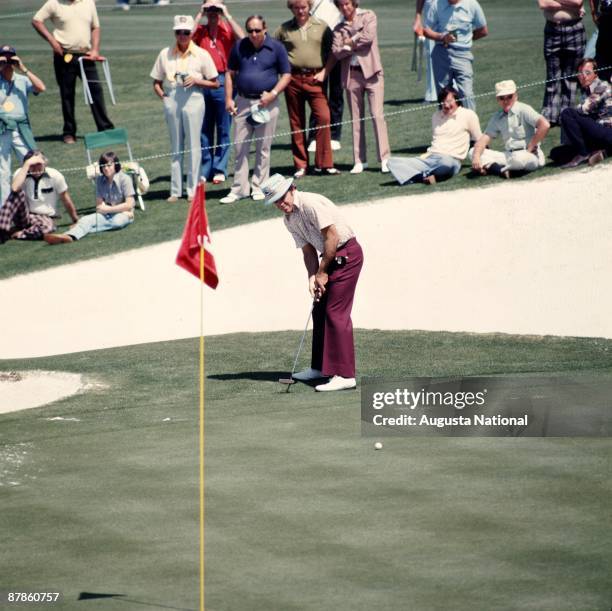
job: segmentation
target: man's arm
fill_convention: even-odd
[[[100,55],[100,27],[93,27],[91,31],[91,49],[86,55],[87,59],[94,60],[101,60],[105,59]]]
[[[33,19],[31,23],[34,28],[42,38],[46,40],[51,47],[54,53],[58,55],[63,55],[63,50],[61,46],[58,41],[54,38],[45,25],[42,21],[35,20]]]
[[[230,26],[234,34],[237,39],[241,39],[245,37],[245,33],[241,26],[237,23],[229,13],[227,5],[223,4],[222,7],[223,11],[223,15],[226,20]]]
[[[45,163],[44,158],[40,155],[32,155],[29,159],[25,161],[21,167],[15,174],[12,181],[11,185],[11,189],[14,193],[22,189],[28,174],[29,170],[32,165]]]
[[[328,276],[327,270],[335,257],[339,241],[339,236],[334,224],[322,229],[321,232],[324,238],[324,247],[320,262],[315,277],[315,288],[321,296],[325,293]]]
[[[68,191],[67,190],[60,194],[60,199],[61,199],[65,209],[70,216],[73,223],[75,223],[78,221],[79,217],[74,204]]]
[[[132,212],[135,204],[134,197],[132,196],[127,196],[124,202],[116,205],[110,205],[106,204],[102,198],[98,197],[96,199],[96,211],[101,214],[117,214],[121,212]]]
[[[417,0],[416,7],[415,15],[412,26],[413,32],[419,36],[423,36],[423,19],[422,14],[425,0]]]
[[[595,25],[598,25],[599,17],[599,0],[589,0],[590,7],[592,18],[593,21]]]
[[[23,64],[22,60],[17,56],[12,59],[19,61],[18,69],[26,76],[28,77],[32,84],[34,89],[35,93],[41,93],[45,91],[46,87],[43,81]]]
[[[227,70],[225,78],[225,106],[226,110],[230,115],[235,116],[237,113],[237,108],[233,96],[233,81],[235,77],[235,71],[231,70]]]
[[[302,247],[304,263],[308,274],[309,286],[309,291],[313,299],[316,299],[318,295],[315,279],[319,264],[317,253],[315,248],[311,244],[307,244]]]
[[[482,26],[484,27],[477,28],[473,30],[473,39],[474,41],[485,37],[488,35],[488,30],[487,26]]]
[[[550,128],[550,123],[545,117],[541,116],[536,123],[536,130],[532,138],[527,146],[527,151],[534,153],[539,145],[543,140],[547,134]]]
[[[489,137],[485,132],[477,141],[474,146],[472,158],[472,168],[478,172],[482,172],[483,168],[480,161],[481,155],[491,140],[490,135]]]

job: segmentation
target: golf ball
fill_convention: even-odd
[[[383,444],[380,442],[376,442],[374,445],[375,450],[381,450],[383,448]]]

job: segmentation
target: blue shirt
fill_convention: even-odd
[[[0,114],[7,118],[18,120],[28,117],[28,95],[33,92],[34,88],[31,82],[26,76],[19,74],[13,74],[13,81],[7,81],[0,75]],[[13,104],[13,110],[7,111],[1,107],[7,101]]]
[[[248,37],[237,42],[232,49],[228,64],[229,69],[236,72],[237,76],[234,80],[236,90],[245,96],[259,95],[265,91],[270,91],[277,84],[279,75],[290,73],[291,69],[286,49],[283,44],[276,40],[271,38],[267,34],[261,47],[257,51]]]
[[[457,40],[449,45],[449,48],[460,51],[470,51],[472,44],[473,30],[487,26],[484,13],[477,0],[461,0],[455,5],[449,4],[448,0],[432,0],[426,20],[432,30],[440,33],[445,32],[453,33]]]
[[[112,182],[109,182],[106,176],[102,175],[97,177],[96,182],[96,197],[103,199],[106,204],[111,206],[120,204],[126,201],[127,197],[133,197],[135,193],[131,178],[122,171],[120,171],[113,176]]]

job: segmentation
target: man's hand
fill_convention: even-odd
[[[477,172],[483,175],[486,173],[484,168],[481,163],[480,156],[474,156],[472,162],[472,169]]]
[[[40,164],[44,164],[45,162],[44,158],[43,158],[42,154],[38,153],[34,155],[33,155],[26,161],[24,165],[29,169],[32,165]]]
[[[259,105],[264,108],[266,107],[273,102],[276,98],[275,94],[271,92],[265,91],[261,94]]]
[[[328,282],[328,273],[319,271],[316,274],[314,279],[315,283],[315,292],[319,292],[319,298],[325,294],[326,290],[326,286]]]
[[[48,43],[51,45],[54,54],[56,55],[63,56],[64,52],[64,51],[62,47],[57,40],[53,39],[53,42]]]
[[[423,30],[422,17],[420,13],[416,13],[412,26],[413,32],[418,36],[423,36]]]
[[[327,77],[325,68],[323,68],[313,76],[314,80],[319,83],[323,83],[325,81],[326,75]]]
[[[227,101],[225,106],[226,110],[230,115],[235,116],[236,116],[238,112],[237,109],[236,105],[233,99],[228,101]]]
[[[113,212],[113,207],[108,205],[104,203],[102,203],[97,206],[96,207],[96,211],[101,214],[108,214]]]

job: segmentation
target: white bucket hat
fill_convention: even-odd
[[[265,197],[264,203],[267,205],[274,203],[283,197],[287,192],[293,183],[293,178],[286,178],[280,174],[277,173],[269,177],[269,178],[261,187],[263,193]]]

